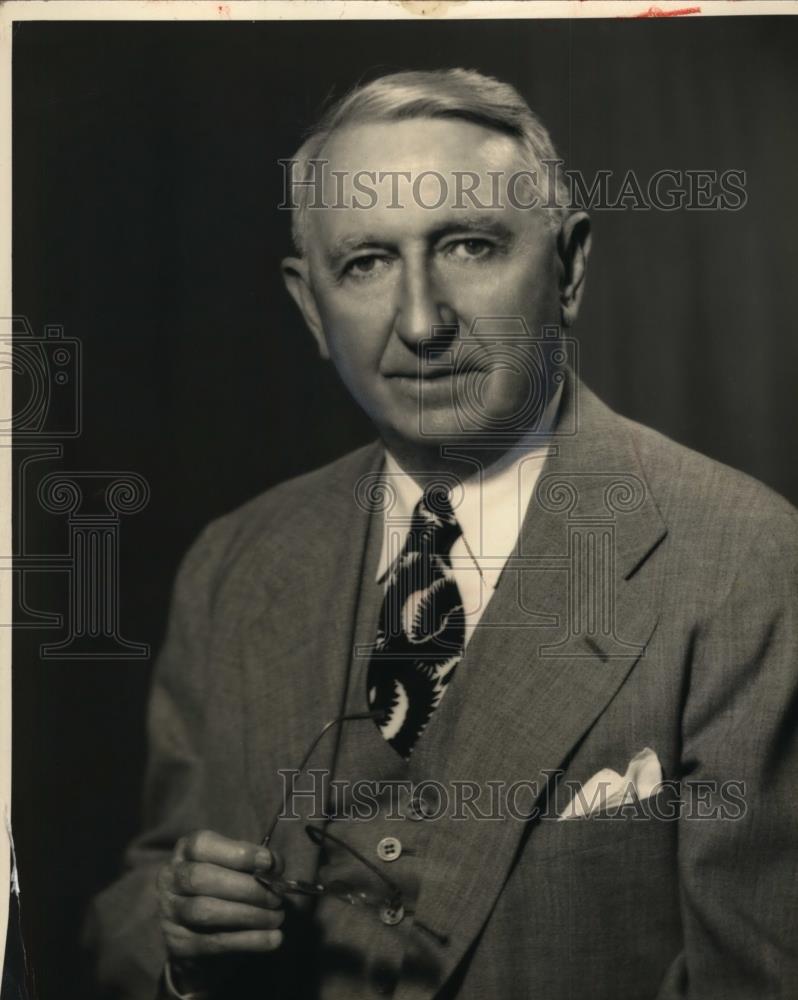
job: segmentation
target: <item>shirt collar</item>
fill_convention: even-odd
[[[485,469],[459,481],[449,492],[455,515],[460,525],[466,549],[476,562],[485,582],[495,588],[504,565],[516,544],[525,513],[548,451],[547,443],[541,443],[541,426],[526,434],[501,457]],[[404,545],[414,509],[424,488],[403,468],[392,454],[386,450],[382,476],[392,503],[385,507],[383,541],[376,577],[378,582],[383,579]],[[545,426],[552,426],[560,400],[561,387],[551,401],[544,416]]]

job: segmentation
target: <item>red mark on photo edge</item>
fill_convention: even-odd
[[[226,4],[217,4],[217,11],[219,15],[225,17],[230,18],[231,14],[230,7]]]
[[[651,6],[647,10],[630,16],[634,18],[675,17],[702,13],[700,6],[688,7],[677,9],[667,11],[655,6]]]

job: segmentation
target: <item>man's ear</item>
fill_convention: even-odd
[[[281,268],[286,288],[298,306],[308,327],[317,343],[321,356],[325,359],[329,359],[329,354],[320,317],[309,277],[308,263],[306,258],[286,257],[281,263]]]
[[[587,266],[591,245],[591,226],[588,214],[582,210],[568,216],[561,226],[557,244],[562,269],[561,274],[560,295],[562,325],[569,328],[576,321],[584,289]]]

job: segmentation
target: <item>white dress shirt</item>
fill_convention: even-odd
[[[449,492],[449,499],[462,532],[451,548],[452,574],[462,595],[465,617],[465,643],[469,640],[498,582],[503,569],[516,544],[523,519],[546,457],[548,446],[539,428],[522,438],[494,463],[454,482]],[[410,525],[413,510],[423,492],[423,486],[402,468],[392,454],[386,451],[382,478],[394,503],[385,506],[382,548],[376,576],[377,582],[386,581],[389,570],[403,548]],[[561,395],[559,390],[548,406],[546,424],[551,427]]]

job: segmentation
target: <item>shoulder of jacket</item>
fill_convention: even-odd
[[[755,531],[768,524],[777,529],[780,524],[787,530],[795,530],[798,511],[788,500],[754,477],[679,443],[655,430],[624,417],[620,417],[631,438],[653,497],[667,521],[681,515],[716,515],[725,521],[742,525],[748,521]]]
[[[271,537],[300,529],[305,530],[308,523],[325,504],[332,503],[343,494],[350,497],[359,475],[379,458],[380,444],[373,442],[318,468],[275,485],[207,524],[198,535],[183,559],[180,572],[182,576],[219,577]]]

